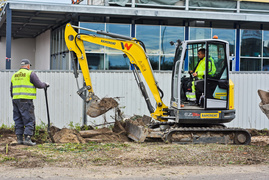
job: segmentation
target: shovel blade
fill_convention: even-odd
[[[93,95],[90,101],[87,103],[86,108],[86,112],[89,116],[94,118],[99,116],[105,113],[111,109],[116,107],[118,106],[118,102],[115,99],[111,98],[103,98],[100,100],[97,96]]]

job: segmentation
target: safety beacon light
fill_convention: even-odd
[[[215,35],[214,34],[213,39],[218,39],[218,37],[219,36]]]

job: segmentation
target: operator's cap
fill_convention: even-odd
[[[30,64],[30,66],[32,66],[29,60],[27,59],[22,59],[21,61],[21,65],[25,65]]]

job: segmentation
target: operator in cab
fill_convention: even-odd
[[[206,65],[205,50],[206,49],[202,48],[198,50],[198,55],[199,61],[195,67],[193,71],[191,70],[188,72],[192,75],[193,79],[191,83],[191,92],[187,92],[186,95],[187,99],[190,101],[190,105],[200,105],[200,97],[201,97],[203,92],[197,92],[196,90],[195,81],[204,79],[204,76],[206,72]],[[213,59],[209,56],[208,65],[208,75],[212,76],[215,74],[216,70],[215,64]]]

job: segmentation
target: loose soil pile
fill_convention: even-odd
[[[60,129],[56,127],[52,126],[51,129],[51,135],[52,135],[55,142],[56,143],[77,143],[98,142],[128,142],[131,140],[127,137],[127,133],[124,127],[123,127],[125,123],[117,121],[116,121],[113,128],[111,129],[104,127],[105,128],[87,130],[83,130],[79,131],[72,129],[68,129],[66,128]]]

